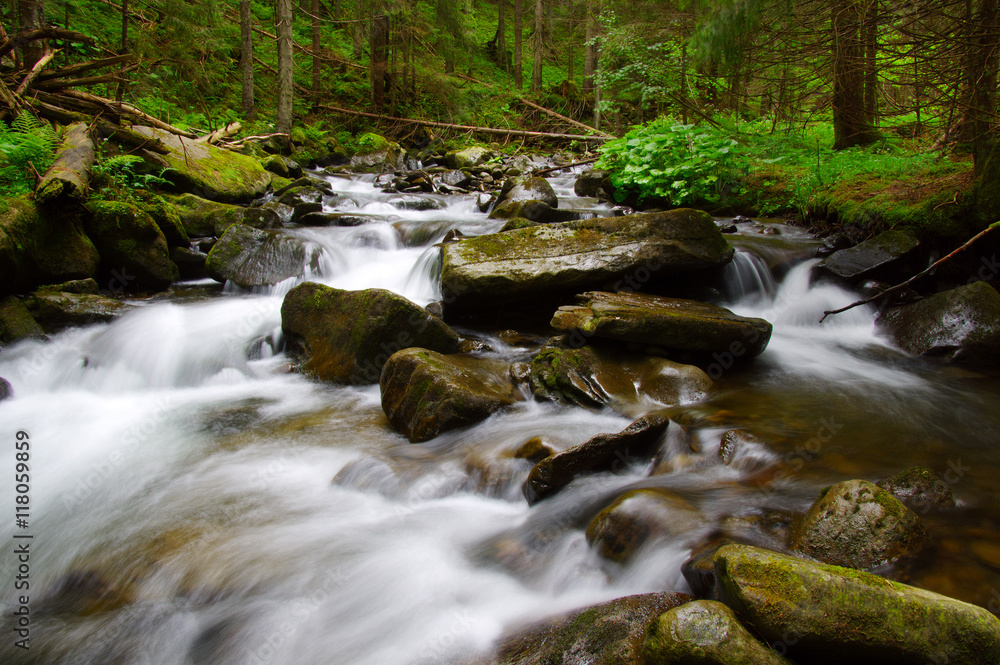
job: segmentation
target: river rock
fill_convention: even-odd
[[[730,608],[719,602],[708,600],[698,600],[669,610],[660,616],[652,625],[643,647],[643,665],[789,665],[789,661],[756,640],[742,624]]]
[[[554,494],[581,475],[614,469],[618,465],[627,464],[632,459],[652,454],[664,435],[669,424],[669,418],[663,413],[653,413],[638,419],[620,432],[599,434],[576,446],[545,458],[533,467],[522,487],[522,491],[530,506]]]
[[[828,563],[862,569],[869,569],[909,559],[916,555],[923,546],[927,536],[925,527],[917,516],[887,491],[865,480],[851,480],[839,483],[824,490],[805,515],[796,530],[792,544],[794,550]]]
[[[87,279],[71,280],[57,284],[43,285],[38,287],[38,291],[49,291],[70,293],[100,295],[100,289],[98,283],[92,278],[85,278]]]
[[[275,154],[264,158],[261,162],[264,169],[283,178],[295,179],[303,175],[302,167],[295,161],[281,155]]]
[[[171,247],[169,256],[172,262],[178,267],[180,279],[185,280],[192,280],[205,279],[211,277],[206,267],[207,254],[184,247]]]
[[[467,173],[458,169],[452,169],[436,174],[434,177],[440,184],[448,187],[464,189],[468,188],[473,182],[473,178]]]
[[[907,232],[896,230],[884,232],[853,247],[836,251],[818,264],[815,269],[820,273],[853,283],[868,279],[877,279],[896,282],[914,267],[912,263],[919,248],[919,241]]]
[[[509,378],[509,363],[495,360],[458,355],[446,355],[420,348],[409,348],[394,353],[386,362],[380,375],[381,401],[383,410],[394,428],[405,435],[412,442],[426,441],[445,431],[462,427],[482,421],[493,413],[523,398]]]
[[[494,663],[500,665],[643,665],[642,648],[649,627],[662,613],[692,600],[687,594],[674,592],[627,596],[545,621],[502,639]]]
[[[478,146],[474,146],[459,150],[449,151],[445,156],[445,162],[450,169],[462,169],[476,167],[488,161],[492,158],[492,153],[486,148]]]
[[[10,344],[25,339],[39,339],[44,337],[43,331],[20,299],[11,295],[0,298],[0,344]]]
[[[557,343],[549,343],[531,362],[530,382],[536,397],[596,408],[607,405],[622,413],[636,414],[639,409],[647,409],[650,399],[664,405],[674,405],[699,399],[711,389],[712,381],[701,369],[657,357],[629,353],[606,345],[592,344],[579,348],[565,348]]]
[[[645,542],[656,538],[669,538],[675,541],[682,541],[689,538],[703,526],[705,520],[690,502],[670,490],[658,488],[649,488],[629,491],[623,494],[594,518],[586,529],[586,541],[605,558],[619,563],[628,561]]]
[[[925,665],[929,663],[996,664],[1000,659],[1000,621],[983,608],[855,570],[803,560],[745,545],[727,545],[718,551],[715,561],[720,597],[755,633],[799,662],[813,664],[874,663],[898,665]]]
[[[98,295],[37,291],[25,298],[25,304],[35,320],[47,333],[53,333],[65,328],[111,322],[133,308],[131,305],[118,300]]]
[[[296,238],[281,231],[261,230],[239,224],[232,225],[213,247],[206,258],[206,268],[210,276],[220,282],[231,281],[243,288],[272,285],[302,274],[306,257],[305,246]]]
[[[951,362],[977,367],[1000,365],[1000,294],[986,282],[980,281],[933,295],[920,301],[893,308],[883,313],[876,322],[877,330],[907,352],[916,355],[941,358]]]
[[[302,357],[304,371],[317,378],[338,383],[369,384],[378,382],[384,365],[391,355],[405,348],[418,347],[447,354],[458,351],[459,336],[438,318],[403,297],[381,289],[346,291],[309,282],[296,286],[285,296],[281,310],[283,331],[293,351]]]
[[[372,173],[382,173],[400,171],[405,167],[406,159],[406,151],[400,147],[398,143],[392,142],[377,134],[365,133],[358,140],[358,148],[350,160],[351,170],[355,172]]]
[[[734,251],[706,213],[684,208],[667,212],[546,224],[464,239],[443,247],[442,287],[446,303],[457,310],[493,306],[499,301],[517,300],[522,307],[526,299],[570,293],[629,276],[648,281],[654,274],[675,274],[721,266],[731,260]]]
[[[580,174],[574,184],[574,193],[580,197],[597,198],[609,200],[612,198],[614,187],[610,180],[610,172],[603,170],[593,169]]]
[[[763,319],[737,316],[725,308],[696,301],[630,292],[615,293],[589,292],[577,297],[581,305],[559,307],[550,324],[558,330],[578,332],[584,336],[655,345],[670,349],[729,353],[738,358],[749,358],[760,354],[766,347],[772,331],[772,325]]]
[[[91,214],[83,218],[88,234],[99,252],[104,271],[111,274],[116,283],[116,289],[132,292],[139,291],[159,291],[167,288],[174,279],[174,267],[169,258],[169,250],[165,237],[150,215],[136,206],[121,202],[101,201],[91,201],[87,207]]]
[[[182,189],[208,199],[232,203],[247,202],[264,194],[270,185],[272,176],[255,159],[202,142],[196,142],[156,128],[134,126],[133,130],[152,139],[158,139],[169,149],[169,153],[158,157],[171,169],[164,173],[164,177]]]
[[[841,233],[835,233],[824,238],[822,244],[816,251],[816,257],[823,258],[830,256],[836,252],[854,247],[857,244],[847,234]]]
[[[281,228],[281,218],[273,208],[251,208],[212,201],[190,194],[185,194],[171,198],[171,202],[175,205],[184,228],[188,234],[198,237],[221,237],[232,225],[237,224],[262,229]]]
[[[499,194],[498,203],[535,200],[543,202],[554,208],[558,208],[558,198],[550,183],[544,177],[530,176],[522,176],[508,179],[503,185]]]
[[[0,402],[13,397],[14,393],[12,385],[4,378],[0,377]]]
[[[940,477],[928,468],[921,466],[912,466],[896,475],[879,481],[877,485],[889,492],[908,507],[916,511],[924,512],[932,508],[947,508],[956,506],[954,497],[950,488]]]

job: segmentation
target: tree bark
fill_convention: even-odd
[[[22,32],[40,29],[43,27],[43,7],[42,0],[17,0],[17,5],[20,31]],[[32,40],[24,43],[20,49],[23,69],[31,69],[43,55],[46,46],[45,42]]]
[[[522,35],[523,31],[522,20],[522,4],[521,0],[514,0],[514,53],[513,57],[514,79],[515,87],[519,90],[523,90],[522,53]]]
[[[240,63],[242,94],[242,114],[248,120],[254,120],[256,113],[254,94],[253,40],[252,22],[250,0],[241,0],[239,5],[241,42],[240,51]]]
[[[311,4],[312,24],[312,47],[313,53],[311,66],[312,82],[312,90],[314,102],[317,102],[320,90],[320,78],[322,63],[319,56],[321,46],[320,23],[319,15],[320,11],[320,0],[312,0]]]
[[[290,133],[292,122],[293,81],[292,28],[292,5],[291,0],[277,0],[277,17],[278,75],[278,95],[275,128],[278,133]]]
[[[533,64],[532,85],[532,91],[537,93],[540,89],[542,85],[543,50],[544,10],[543,0],[535,0]]]
[[[372,106],[375,111],[381,113],[384,108],[385,82],[387,71],[388,18],[384,14],[378,13],[372,17],[370,40],[371,62],[370,71],[372,90]]]
[[[1000,30],[998,19],[998,0],[981,0],[978,10],[968,21],[969,28],[966,48],[963,103],[964,109],[963,117],[960,122],[959,141],[972,148],[976,175],[980,174],[993,145],[993,137],[991,131],[996,105],[998,74],[998,59],[997,46]]]
[[[506,30],[504,5],[506,0],[498,0],[498,20],[496,38],[495,36],[498,63],[503,71],[508,71],[508,64],[506,42]]]
[[[88,125],[84,122],[77,122],[67,128],[52,164],[38,183],[35,192],[35,199],[41,204],[48,204],[70,200],[81,201],[86,197],[90,174],[95,158],[95,146],[88,133]]]
[[[861,37],[861,12],[859,0],[833,0],[831,21],[833,42],[833,105],[834,149],[839,150],[854,146],[867,145],[878,139],[870,124],[866,121],[864,103],[864,70],[863,47]]]
[[[128,0],[122,0],[121,25],[121,42],[120,55],[126,55],[129,53],[128,46],[128,22],[129,12],[128,7],[129,3]],[[116,101],[123,101],[126,93],[127,85],[124,77],[119,83],[116,90]]]
[[[594,77],[596,61],[596,47],[593,41],[596,37],[597,33],[596,24],[596,6],[594,0],[587,0],[586,7],[586,30],[585,37],[586,41],[585,52],[583,92],[588,94],[594,91]]]
[[[867,3],[864,8],[862,29],[865,48],[864,65],[864,98],[865,120],[872,127],[876,126],[877,112],[877,29],[879,17],[879,0],[866,0]]]

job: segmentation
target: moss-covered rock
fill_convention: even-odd
[[[269,155],[260,161],[264,169],[283,178],[287,178],[294,179],[302,176],[303,172],[301,166],[295,161],[280,155]]]
[[[560,307],[551,320],[551,325],[558,330],[575,331],[585,336],[628,342],[656,345],[670,349],[710,352],[727,352],[738,358],[751,358],[763,352],[769,341],[772,330],[772,325],[763,319],[738,316],[725,308],[696,301],[628,292],[616,293],[590,292],[577,296],[581,305]]]
[[[204,143],[197,143],[162,130],[148,127],[133,127],[135,131],[151,138],[159,139],[171,152],[161,157],[170,169],[163,175],[181,190],[212,200],[235,203],[248,202],[266,193],[272,178],[256,159]]]
[[[952,491],[944,481],[930,469],[922,466],[912,466],[891,477],[881,480],[877,484],[915,511],[924,512],[932,508],[948,508],[956,505]]]
[[[189,235],[199,237],[221,237],[234,223],[261,229],[281,228],[281,220],[277,212],[270,208],[251,208],[212,201],[190,194],[185,194],[170,198],[175,206],[183,227]]]
[[[599,434],[578,445],[545,458],[533,467],[522,487],[522,492],[530,505],[556,493],[579,476],[615,468],[627,464],[629,459],[641,459],[655,451],[669,425],[669,418],[663,413],[653,413],[638,419],[621,432]]]
[[[714,561],[721,599],[759,636],[774,646],[779,645],[797,662],[814,664],[875,663],[890,665],[924,665],[931,663],[996,664],[1000,659],[1000,620],[982,608],[856,570],[811,562],[744,545],[727,545],[719,550]]]
[[[789,661],[756,640],[740,622],[732,610],[722,603],[701,599],[667,611],[653,623],[643,647],[643,665],[788,665]]]
[[[499,665],[643,665],[642,646],[650,626],[663,613],[693,599],[684,593],[668,592],[627,596],[581,610],[565,616],[553,618],[502,639],[494,663]]]
[[[450,169],[460,169],[476,167],[490,160],[494,156],[489,149],[479,146],[472,146],[464,149],[449,151],[445,156],[445,162]]]
[[[25,339],[39,339],[44,337],[43,331],[20,299],[12,295],[0,298],[0,344],[10,344]]]
[[[558,198],[549,182],[545,178],[530,175],[510,178],[505,181],[498,196],[498,202],[540,201],[554,208],[558,208]]]
[[[177,265],[180,279],[185,280],[194,280],[210,278],[211,276],[206,268],[207,254],[185,247],[172,247],[170,250],[170,258],[173,263]]]
[[[970,284],[939,293],[919,301],[890,309],[883,313],[876,322],[876,329],[910,354],[940,358],[952,362],[977,367],[1000,365],[1000,294],[986,282],[975,282]]]
[[[586,539],[604,558],[618,562],[627,562],[647,541],[666,537],[677,544],[693,536],[704,523],[705,519],[690,502],[670,490],[659,488],[648,488],[629,491],[620,496],[593,519],[586,529]]]
[[[392,142],[377,134],[368,133],[362,135],[358,140],[357,150],[350,160],[351,169],[356,172],[373,173],[381,173],[398,171],[403,169],[405,165],[406,153],[397,143]]]
[[[919,248],[919,241],[912,235],[904,231],[893,230],[884,232],[855,246],[837,251],[826,258],[816,266],[817,272],[852,283],[873,279],[895,282],[908,275],[917,266],[914,262]]]
[[[603,170],[589,170],[580,174],[574,184],[574,192],[577,196],[582,197],[598,198],[607,200],[611,200],[614,192],[614,187],[610,179],[610,172]]]
[[[464,239],[443,247],[442,286],[445,302],[455,310],[470,309],[512,300],[525,304],[525,299],[579,292],[587,288],[618,280],[622,289],[624,277],[634,277],[642,281],[722,266],[732,259],[733,250],[706,212],[679,209],[667,212],[546,224]]]
[[[828,563],[862,569],[870,569],[914,558],[926,541],[926,528],[917,516],[887,491],[867,481],[852,480],[842,482],[826,489],[813,504],[796,529],[792,544],[794,550]]]
[[[507,219],[520,218],[539,223],[557,223],[577,220],[581,217],[579,213],[571,210],[560,210],[543,201],[537,200],[520,200],[516,201],[503,201],[497,204],[489,215],[489,219]]]
[[[381,404],[390,424],[413,442],[426,441],[445,431],[480,422],[498,410],[523,398],[509,378],[509,363],[496,360],[457,355],[446,355],[419,348],[409,348],[394,353],[386,362],[380,375]]]
[[[25,298],[25,304],[31,314],[46,333],[53,333],[66,328],[110,322],[132,309],[131,305],[115,299],[98,295],[43,291],[36,291]]]
[[[151,196],[144,201],[141,207],[153,220],[162,233],[170,247],[187,247],[190,243],[190,238],[186,230],[177,207],[160,196]]]
[[[100,289],[98,283],[92,277],[87,279],[71,280],[57,284],[40,285],[36,291],[47,291],[82,294],[100,295]]]
[[[242,288],[249,288],[274,285],[303,273],[306,260],[306,248],[300,240],[281,231],[262,230],[234,223],[214,245],[206,258],[205,267],[211,277],[222,282],[231,281]]]
[[[93,201],[88,204],[89,215],[84,216],[85,227],[100,255],[104,271],[116,276],[121,289],[127,291],[158,291],[167,288],[173,280],[174,271],[165,237],[151,217],[138,207],[124,202]]]
[[[665,406],[696,400],[704,396],[712,386],[712,380],[699,368],[678,363],[662,358],[631,353],[606,345],[592,344],[578,348],[563,348],[555,337],[556,343],[550,342],[531,362],[530,382],[535,396],[588,407],[601,407],[607,405],[622,413],[636,416],[639,409],[648,409],[649,401],[655,401]]]
[[[386,361],[397,351],[414,346],[446,354],[458,351],[459,337],[451,328],[425,310],[399,295],[380,289],[346,291],[308,282],[295,287],[286,295],[282,304],[282,329],[294,354],[301,358],[303,371],[317,378],[338,383],[367,384],[378,382]]]

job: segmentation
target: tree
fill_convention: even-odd
[[[522,35],[523,31],[522,22],[522,5],[521,0],[514,0],[514,49],[513,62],[515,87],[519,90],[523,90],[522,53]]]
[[[313,53],[311,66],[312,84],[312,92],[314,103],[318,101],[320,89],[320,76],[322,64],[320,57],[321,40],[320,29],[320,0],[312,0],[311,7],[311,17],[312,21],[311,30],[312,43],[311,44]]]
[[[253,54],[252,25],[250,0],[240,0],[240,32],[241,36],[240,51],[240,64],[242,95],[242,114],[249,121],[255,120],[256,112],[254,94],[254,77]]]
[[[533,49],[533,60],[532,91],[537,93],[540,89],[542,85],[542,78],[543,56],[544,51],[543,38],[544,9],[543,0],[535,0],[534,30]]]
[[[870,144],[878,139],[865,111],[864,96],[865,62],[861,33],[861,6],[859,0],[833,0],[831,7],[831,23],[833,50],[833,109],[834,149],[838,150],[850,147]]]
[[[278,59],[278,93],[275,128],[277,132],[286,133],[290,132],[292,124],[293,81],[293,67],[292,4],[291,0],[277,0],[276,11]]]
[[[597,54],[595,40],[597,36],[597,10],[596,0],[587,0],[585,11],[586,11],[586,21],[584,74],[583,93],[589,93],[593,91],[594,87],[594,77]]]
[[[42,0],[17,0],[17,8],[19,20],[18,24],[21,31],[25,31],[37,29],[43,27],[43,17],[44,13]],[[20,51],[23,67],[29,70],[42,57],[45,47],[45,42],[41,40],[33,40],[25,43],[21,46]]]
[[[370,74],[372,94],[372,105],[374,112],[379,113],[383,111],[387,75],[388,71],[388,48],[389,34],[388,18],[382,10],[382,6],[377,6],[373,10],[370,33]]]

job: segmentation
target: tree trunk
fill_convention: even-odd
[[[871,126],[876,126],[877,111],[877,30],[879,15],[879,0],[868,0],[864,8],[862,28],[865,48],[864,65],[864,99],[865,121]]]
[[[384,108],[385,83],[387,68],[388,18],[383,14],[379,13],[372,17],[370,37],[370,73],[372,88],[372,105],[375,112],[382,113]]]
[[[863,47],[861,39],[861,14],[859,0],[833,0],[831,21],[833,42],[833,105],[834,149],[838,150],[854,146],[867,145],[878,139],[870,124],[866,121],[864,103],[864,70]]]
[[[122,0],[121,25],[121,40],[120,55],[124,55],[128,54],[128,11],[129,4],[128,0]],[[117,86],[115,99],[118,101],[123,101],[126,91],[127,85],[124,76]]]
[[[963,100],[964,111],[957,140],[970,147],[973,153],[976,174],[980,174],[993,145],[993,139],[991,131],[996,104],[996,94],[998,78],[998,56],[997,51],[998,31],[998,0],[981,0],[978,12],[968,20],[969,28],[966,47]]]
[[[278,57],[278,94],[275,129],[279,133],[290,133],[292,122],[293,83],[292,6],[291,0],[277,0],[277,35]]]
[[[514,79],[515,87],[519,90],[523,90],[522,53],[522,34],[523,30],[522,23],[522,5],[521,0],[514,0],[514,53],[513,57]]]
[[[39,29],[43,27],[43,9],[42,0],[17,0],[17,7],[19,19],[19,26],[21,31]],[[32,40],[23,44],[19,50],[22,62],[22,67],[27,70],[31,69],[43,55],[46,45],[45,40]]]
[[[506,30],[504,5],[506,0],[498,0],[498,20],[496,36],[495,37],[498,62],[502,70],[508,71],[508,65],[506,41]]]
[[[319,12],[320,14],[320,0],[312,0],[311,4],[312,24],[312,46],[313,54],[311,66],[312,84],[312,91],[314,103],[317,103],[320,91],[320,78],[322,63],[319,54],[321,46]]]
[[[254,120],[256,112],[254,96],[253,46],[250,0],[240,0],[240,28],[241,34],[240,63],[242,90],[242,114],[248,120]]]
[[[585,52],[583,90],[585,94],[593,92],[594,88],[594,77],[596,61],[596,47],[593,42],[597,34],[595,14],[597,10],[595,0],[587,0],[586,7],[586,32],[585,37],[586,41]]]
[[[534,35],[532,87],[532,91],[537,93],[541,89],[542,83],[543,32],[544,14],[544,7],[543,0],[535,0]]]
[[[67,200],[82,201],[86,198],[91,169],[95,160],[95,146],[88,133],[88,125],[84,122],[79,122],[67,127],[53,162],[36,187],[35,200],[41,204],[65,203]]]

